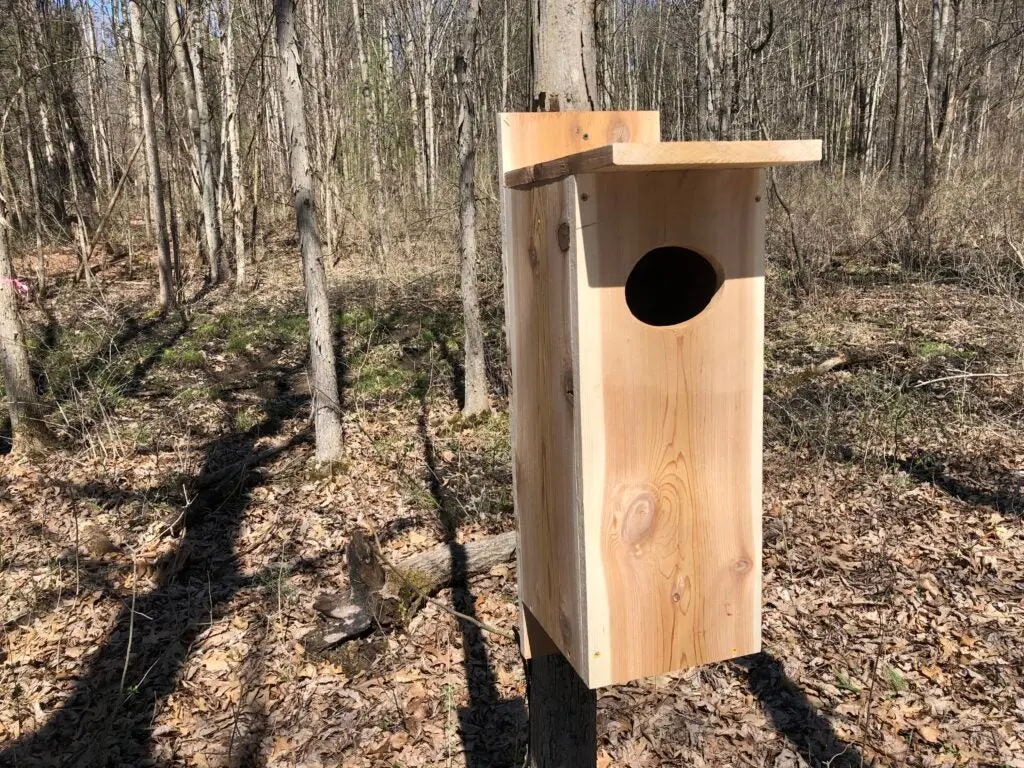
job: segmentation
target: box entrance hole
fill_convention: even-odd
[[[712,263],[702,255],[692,250],[676,246],[664,246],[651,250],[642,256],[628,275],[625,286],[625,299],[630,312],[643,323],[654,326],[669,326],[679,324],[696,316],[706,308],[721,285],[719,274]]]

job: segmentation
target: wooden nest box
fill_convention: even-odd
[[[512,430],[515,503],[520,527],[519,578],[526,655],[561,650],[591,689],[755,652],[760,650],[764,184],[763,167],[820,160],[819,141],[661,143],[657,112],[500,114],[506,315],[512,372]]]

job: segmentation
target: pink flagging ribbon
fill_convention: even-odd
[[[1,281],[11,284],[17,292],[23,295],[27,295],[30,291],[29,287],[19,279],[6,278],[0,278]]]

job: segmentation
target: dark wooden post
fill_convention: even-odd
[[[539,0],[530,4],[531,18],[532,111],[592,111],[597,95],[595,29],[595,6],[593,0]],[[527,665],[527,693],[529,713],[529,768],[593,768],[596,764],[596,692],[589,689],[562,654],[555,650],[547,655],[534,657]]]

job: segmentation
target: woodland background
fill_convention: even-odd
[[[312,360],[288,154],[295,110],[280,76],[274,9],[268,0],[84,2],[1,0],[0,40],[0,229],[12,266],[0,278],[28,355],[29,393],[50,436],[29,453],[0,456],[0,765],[521,765],[525,743],[525,681],[514,643],[429,603],[404,625],[321,654],[299,642],[323,623],[310,606],[317,593],[344,589],[346,549],[355,530],[372,530],[394,560],[441,543],[466,544],[513,529],[494,115],[536,106],[527,4],[506,0],[473,3],[419,0],[302,0],[292,8],[300,48],[309,158],[326,271],[330,339],[337,351],[339,439],[326,472],[310,444]],[[1022,281],[1024,277],[1024,5],[1018,0],[650,0],[598,2],[593,109],[659,109],[664,139],[823,138],[825,160],[816,168],[775,170],[769,178],[765,503],[765,654],[602,691],[598,704],[600,765],[1023,765],[1024,500]],[[514,568],[502,565],[438,594],[438,601],[507,631],[516,622]],[[482,352],[474,359],[464,319],[477,312]],[[468,408],[472,370],[482,373],[483,402]],[[475,243],[465,241],[467,200],[473,208]]]

